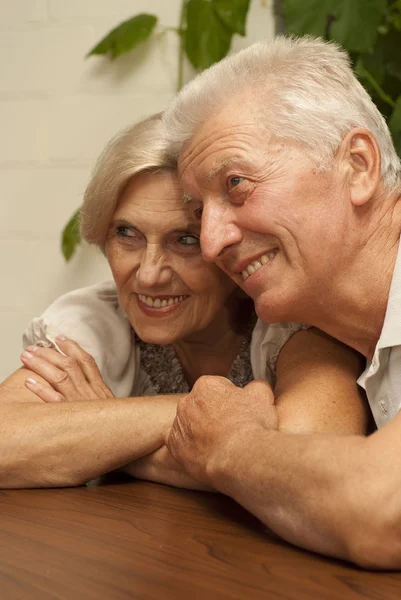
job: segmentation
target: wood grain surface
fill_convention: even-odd
[[[401,574],[365,572],[339,561],[326,559],[292,547],[273,538],[258,521],[229,499],[219,495],[179,490],[155,484],[131,480],[105,483],[72,489],[0,491],[0,600],[107,599],[181,600],[226,599],[329,600],[401,600]]]

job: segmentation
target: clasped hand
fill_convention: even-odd
[[[61,402],[65,401],[72,402],[94,400],[104,400],[114,398],[113,394],[104,381],[93,357],[82,349],[76,342],[60,337],[56,341],[64,355],[54,349],[35,346],[29,346],[21,356],[24,366],[41,377],[44,381],[28,378],[26,382],[26,387],[45,402]]]
[[[244,454],[248,449],[248,444],[254,434],[278,428],[278,419],[272,390],[267,382],[260,380],[253,381],[241,390],[224,377],[212,376],[205,376],[198,379],[191,392],[179,402],[176,416],[167,442],[167,446],[173,457],[182,464],[191,476],[206,485],[222,491],[219,480],[222,472],[238,453],[238,447]]]

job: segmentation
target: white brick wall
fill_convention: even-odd
[[[135,66],[130,55],[112,64],[102,57],[83,58],[90,48],[106,33],[121,21],[140,12],[156,13],[164,26],[177,26],[181,0],[0,0],[0,130],[2,134],[0,153],[0,270],[2,281],[0,300],[0,381],[20,365],[21,333],[31,319],[63,292],[110,277],[103,257],[93,249],[82,247],[71,262],[66,264],[60,253],[60,231],[79,204],[94,160],[106,142],[115,132],[131,122],[163,108],[173,95],[176,83],[177,39],[172,32],[158,35],[156,42],[144,43],[137,53]],[[236,38],[233,49],[237,50],[255,40],[273,36],[272,0],[252,0],[247,39]]]

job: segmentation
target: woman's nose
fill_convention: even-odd
[[[164,255],[151,249],[146,249],[142,256],[136,273],[136,277],[140,286],[147,288],[157,285],[165,285],[169,283],[172,277],[172,269],[166,262]]]

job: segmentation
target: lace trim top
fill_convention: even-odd
[[[172,345],[157,345],[144,342],[139,338],[135,336],[138,345],[140,349],[140,360],[141,370],[145,372],[149,379],[156,394],[168,394],[187,393],[190,391],[190,387],[185,377],[183,369],[178,357]],[[232,364],[230,371],[227,378],[238,387],[245,387],[253,378],[250,355],[251,339],[256,318],[252,318],[247,326],[245,334],[238,353]]]

